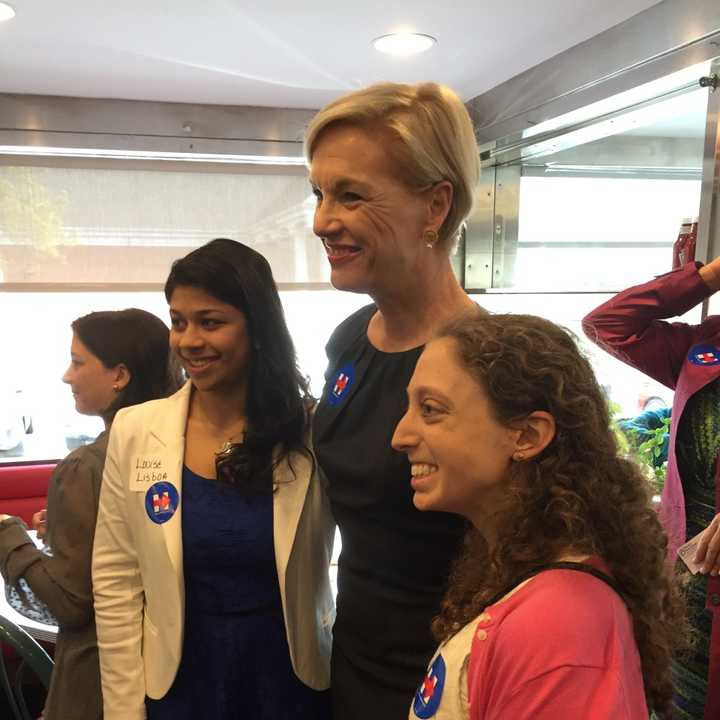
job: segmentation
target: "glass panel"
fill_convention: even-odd
[[[231,237],[254,247],[269,259],[278,283],[327,282],[330,274],[322,245],[311,231],[315,203],[303,170],[214,173],[86,168],[0,167],[0,283],[163,283],[172,260],[215,237]]]
[[[498,169],[498,180],[496,207],[496,235],[494,249],[494,287],[505,287],[520,291],[616,291],[672,269],[672,247],[684,218],[699,215],[708,90],[698,87],[596,122],[526,149],[522,161]]]
[[[672,268],[672,248],[683,218],[697,216],[700,198],[700,180],[573,177],[522,177],[520,185],[520,207],[517,260],[515,266],[514,287],[526,290],[619,290],[668,271]]]
[[[93,310],[109,310],[137,307],[150,311],[167,321],[167,305],[161,292],[105,293],[0,292],[0,306],[6,350],[0,358],[0,463],[21,460],[59,459],[65,456],[70,449],[97,436],[103,427],[100,419],[79,415],[75,410],[69,388],[60,381],[69,361],[72,320]],[[323,389],[326,364],[325,345],[333,329],[347,316],[370,301],[365,295],[326,290],[280,292],[287,322],[295,343],[300,370],[309,376],[314,395],[319,396]],[[176,247],[174,258],[180,253]]]
[[[581,347],[592,364],[599,382],[605,390],[617,418],[632,418],[651,407],[656,410],[658,406],[672,407],[673,391],[608,354],[586,338],[581,327],[582,317],[610,298],[612,294],[541,294],[525,295],[513,293],[491,293],[472,295],[478,304],[492,312],[530,313],[544,317],[567,328],[575,334]],[[679,319],[690,324],[699,324],[701,317],[701,309],[698,305]]]

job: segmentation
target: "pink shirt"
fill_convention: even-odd
[[[509,598],[490,607],[476,620],[468,670],[468,694],[471,720],[646,720],[648,716],[639,655],[635,642],[631,617],[621,598],[604,582],[588,574],[570,570],[549,570],[536,576]]]
[[[639,654],[634,639],[631,615],[618,594],[602,580],[577,570],[553,569],[538,574],[508,598],[493,605],[439,647],[413,700],[409,714],[409,720],[596,720],[648,720]],[[607,566],[596,557],[586,561],[607,574]]]

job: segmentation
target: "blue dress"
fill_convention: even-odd
[[[182,523],[186,601],[185,626],[182,659],[175,681],[166,695],[158,700],[146,699],[148,720],[241,720],[324,720],[330,718],[329,693],[311,690],[297,678],[292,668],[286,636],[273,544],[273,498],[269,494],[246,499],[237,489],[215,481],[204,479],[184,467],[183,472]]]

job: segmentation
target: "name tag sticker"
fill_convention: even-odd
[[[156,456],[137,456],[132,462],[129,481],[129,487],[130,491],[139,492],[145,492],[155,483],[167,481],[168,477],[166,470],[167,464],[164,458]]]

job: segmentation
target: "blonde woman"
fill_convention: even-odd
[[[334,632],[331,687],[335,720],[395,720],[403,716],[435,645],[429,625],[439,610],[451,564],[465,529],[462,519],[439,513],[421,515],[412,505],[407,458],[390,448],[391,435],[405,407],[405,390],[423,346],[440,323],[475,306],[454,277],[450,259],[461,225],[470,211],[479,171],[478,153],[471,121],[459,97],[450,89],[430,82],[414,86],[384,83],[346,95],[327,106],[313,119],[305,139],[310,181],[317,200],[314,229],[326,248],[333,286],[343,291],[367,293],[374,302],[348,318],[335,330],[327,346],[328,362],[327,381],[314,421],[314,443],[319,462],[327,476],[333,512],[341,532],[343,547],[339,562],[337,616]]]

